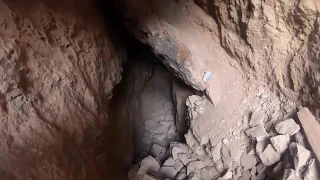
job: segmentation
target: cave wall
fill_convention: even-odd
[[[0,170],[0,179],[98,179],[104,174],[108,173],[108,169],[104,169],[104,160],[94,153],[95,142],[108,120],[107,109],[114,85],[120,81],[121,65],[125,60],[125,51],[110,26],[105,27],[103,23],[105,21],[95,8],[93,1],[60,1],[42,0],[36,1],[0,0],[0,111],[1,115],[0,132],[0,157],[1,161]]]
[[[216,20],[219,26],[221,41],[222,46],[234,57],[235,57],[245,70],[252,75],[272,85],[275,89],[279,89],[283,93],[295,101],[301,100],[308,105],[319,105],[314,99],[319,99],[319,92],[318,88],[319,84],[319,41],[320,33],[319,29],[320,19],[320,2],[316,0],[299,0],[284,1],[268,0],[264,1],[260,0],[230,1],[216,0],[196,0],[197,4],[201,7]]]
[[[319,15],[320,1],[300,0],[284,1],[268,0],[264,1],[260,0],[231,1],[217,0],[195,0],[196,6],[193,1],[185,0],[176,1],[172,0],[159,1],[137,0],[122,0],[121,10],[128,27],[138,39],[152,47],[154,52],[178,77],[197,90],[205,91],[213,103],[217,105],[223,97],[224,87],[224,81],[229,79],[228,74],[224,74],[218,69],[227,69],[227,65],[222,64],[226,62],[235,67],[239,66],[248,79],[256,79],[264,83],[279,93],[296,102],[311,107],[319,106],[320,91],[318,90],[319,80]],[[204,82],[204,74],[209,71],[212,75],[208,82]],[[235,63],[229,56],[236,59]]]
[[[142,53],[137,56],[130,62],[128,62],[129,69],[128,69],[123,82],[125,85],[121,94],[123,96],[121,106],[125,110],[118,115],[123,119],[128,119],[131,125],[134,147],[134,163],[138,163],[144,158],[151,154],[152,145],[156,144],[166,148],[169,147],[170,142],[180,140],[183,134],[178,134],[177,129],[179,123],[175,121],[176,109],[172,95],[173,87],[173,83],[176,79],[164,66],[158,63],[151,63],[158,61],[151,53],[147,52],[148,53]]]

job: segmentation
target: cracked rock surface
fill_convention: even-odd
[[[0,139],[1,149],[0,157],[1,161],[0,174],[1,179],[97,179],[110,175],[111,171],[104,160],[108,153],[104,151],[93,153],[97,146],[105,150],[105,145],[101,145],[97,140],[107,122],[111,122],[108,116],[108,104],[114,87],[121,79],[121,66],[125,59],[125,49],[118,40],[119,36],[114,33],[112,27],[104,24],[102,16],[98,12],[94,3],[86,0],[80,1],[52,1],[48,0],[30,1],[14,1],[0,0],[0,104],[1,122],[0,129],[1,135]],[[102,172],[99,167],[105,168]]]

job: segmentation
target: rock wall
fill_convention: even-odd
[[[301,100],[308,105],[318,105],[319,93],[318,87],[319,85],[319,41],[320,33],[319,29],[320,19],[320,2],[316,0],[300,0],[283,1],[269,0],[265,1],[259,0],[231,1],[217,0],[195,0],[201,7],[215,19],[219,26],[221,42],[222,46],[235,58],[250,75],[258,78],[268,83],[289,97],[294,100]]]
[[[217,105],[222,98],[225,88],[221,79],[228,79],[228,75],[224,76],[220,69],[226,69],[227,65],[219,61],[224,61],[235,67],[239,64],[242,70],[249,79],[256,79],[268,85],[273,89],[289,98],[306,106],[315,107],[319,105],[318,77],[319,55],[319,14],[320,2],[315,0],[304,0],[280,1],[270,0],[266,1],[258,0],[233,1],[215,0],[195,0],[196,6],[192,0],[183,0],[175,1],[171,0],[159,1],[137,0],[133,1],[127,0],[122,0],[121,9],[129,28],[135,35],[139,39],[146,44],[150,45],[155,53],[177,76],[197,90],[206,91],[213,104]],[[205,82],[205,73],[212,76]],[[225,50],[231,57],[236,59],[236,62],[223,52]],[[203,13],[199,6],[207,13]]]
[[[131,124],[131,130],[133,134],[134,152],[134,161],[139,162],[144,158],[151,154],[151,147],[155,144],[159,145],[163,147],[168,147],[170,142],[180,140],[183,136],[183,134],[178,135],[177,127],[180,123],[175,122],[176,109],[172,95],[173,83],[176,79],[166,68],[161,65],[151,52],[144,52],[132,58],[132,59],[128,64],[128,69],[127,69],[122,83],[124,86],[121,92],[116,92],[121,94],[120,104],[119,108],[122,110],[117,115],[123,119],[127,119]]]
[[[105,160],[95,153],[95,141],[108,119],[107,111],[108,101],[111,97],[114,85],[120,81],[121,64],[125,59],[125,52],[108,26],[106,29],[102,24],[103,20],[91,1],[53,1],[49,0],[29,1],[22,1],[0,0],[0,105],[1,120],[0,129],[1,134],[0,141],[0,157],[1,161],[0,170],[1,179],[101,179],[100,175],[107,174],[109,169],[105,168]]]

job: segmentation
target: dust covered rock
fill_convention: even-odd
[[[244,170],[251,169],[256,166],[257,162],[257,159],[255,155],[245,155],[241,156],[241,166],[244,167]]]
[[[290,137],[285,135],[277,135],[279,136],[271,137],[270,140],[273,146],[277,151],[278,152],[282,154],[283,153],[287,150],[289,145]]]
[[[220,174],[216,169],[215,167],[206,167],[202,169],[201,172],[201,179],[204,180],[211,180],[212,178],[216,178],[220,176]]]
[[[300,173],[292,169],[286,169],[284,173],[283,179],[286,180],[302,180]]]
[[[270,144],[263,150],[264,151],[258,154],[263,164],[269,166],[279,161],[281,156],[280,153],[279,153],[273,148],[271,144]]]
[[[249,124],[252,128],[253,127],[259,125],[261,122],[262,124],[265,118],[265,115],[260,110],[256,110],[254,111],[253,112],[251,116],[251,118]]]
[[[246,132],[248,136],[249,136],[253,139],[257,140],[258,141],[263,141],[269,138],[270,136],[266,131],[263,125],[261,125],[261,124],[257,126],[247,130]]]
[[[141,163],[139,169],[137,173],[137,177],[139,178],[140,176],[140,178],[147,174],[154,173],[155,173],[159,172],[160,168],[160,165],[159,164],[153,157],[149,156],[145,158],[141,161]]]
[[[306,166],[308,161],[311,159],[311,152],[300,145],[294,142],[290,144],[289,149],[290,147],[290,152],[293,157],[294,161],[295,170],[299,171],[302,167]]]
[[[280,134],[288,135],[290,136],[295,134],[300,131],[300,126],[292,119],[289,119],[282,121],[277,124],[276,123],[275,130]]]

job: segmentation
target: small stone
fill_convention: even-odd
[[[206,152],[204,148],[200,145],[198,141],[195,137],[192,131],[193,130],[189,130],[187,134],[184,135],[187,145],[192,149],[194,153],[200,156],[206,154]]]
[[[173,167],[176,161],[172,158],[171,157],[169,158],[164,162],[163,166]]]
[[[229,143],[228,138],[227,140],[226,138],[222,140],[223,144],[227,145]]]
[[[220,173],[213,167],[206,167],[202,169],[201,172],[200,177],[201,175],[201,180],[211,180],[216,178],[220,176]]]
[[[262,141],[263,141],[269,138],[270,137],[269,134],[268,134],[263,126],[264,125],[259,125],[257,126],[247,130],[246,133],[249,136],[253,139],[259,141],[257,142]]]
[[[243,155],[242,157],[241,155],[240,163],[243,168],[244,166],[244,170],[251,169],[256,165],[257,161],[256,156],[254,155]]]
[[[178,172],[174,167],[161,167],[160,169],[160,173],[163,177],[171,179],[174,179],[176,176]]]
[[[216,162],[221,159],[221,149],[222,143],[220,142],[211,148],[211,153],[213,161],[214,162]]]
[[[259,156],[261,160],[264,165],[269,166],[279,161],[281,156],[281,154],[276,151],[272,146],[270,143],[262,153],[258,153]]]
[[[218,160],[215,164],[215,166],[218,172],[221,173],[225,172],[226,170],[226,166],[225,168],[224,164],[222,160]]]
[[[251,177],[251,172],[250,174],[249,170],[242,172],[242,174],[240,178],[241,179],[245,180],[249,180]]]
[[[290,139],[290,137],[286,135],[280,135],[270,138],[270,140],[273,146],[276,150],[278,152],[281,154],[285,152],[288,148]]]
[[[276,123],[275,129],[279,134],[288,135],[290,136],[296,134],[298,131],[299,133],[300,127],[294,120],[290,118],[291,119],[288,119],[284,121],[280,122],[277,125]]]
[[[209,71],[206,71],[203,77],[203,81],[206,82],[209,80],[212,75],[213,74]]]
[[[172,149],[171,153],[173,158],[174,160],[175,158],[175,160],[179,158],[178,154],[179,155],[180,154],[184,154],[188,153],[188,147],[184,146],[174,146]]]
[[[152,146],[151,150],[151,154],[159,163],[163,163],[164,159],[165,161],[166,155],[166,149],[159,145],[155,143]]]
[[[268,145],[268,141],[260,141],[262,142],[257,142],[256,147],[256,153],[258,154],[263,152],[267,146]]]
[[[302,179],[299,173],[296,171],[292,169],[286,169],[284,173],[283,180],[302,180]]]
[[[144,177],[144,175],[148,174],[146,173],[155,172],[159,172],[160,168],[160,166],[158,162],[151,156],[149,156],[145,158],[141,161],[141,163],[140,167],[137,173],[138,176],[140,177]]]
[[[165,121],[172,121],[176,118],[171,114],[167,114],[165,117]]]
[[[281,161],[274,167],[273,172],[274,174],[278,174],[282,172],[283,172],[283,170],[285,167],[283,162]]]
[[[254,127],[262,123],[265,118],[265,115],[259,110],[255,110],[252,114],[249,124],[251,127]]]
[[[190,162],[192,161],[196,161],[197,159],[197,158],[189,154],[180,154],[179,156],[179,160],[185,165],[186,165]]]
[[[306,166],[308,161],[311,159],[311,152],[306,149],[300,145],[294,142],[292,142],[289,147],[290,151],[290,154],[293,156],[294,160],[295,170],[299,171],[302,167]]]
[[[176,160],[174,166],[172,166],[176,169],[174,170],[177,170],[178,172],[181,171],[181,169],[185,166],[178,160]]]
[[[259,163],[257,166],[257,171],[259,174],[264,172],[265,171],[267,167],[262,163]]]
[[[200,158],[201,160],[205,165],[206,166],[214,166],[214,162],[212,160],[209,156],[206,155]]]
[[[222,159],[224,163],[226,166],[226,167],[231,168],[232,168],[233,162],[228,149],[227,148],[223,146],[222,149]]]
[[[205,108],[201,106],[197,106],[194,110],[196,110],[194,111],[201,115],[204,114],[205,110]]]
[[[145,121],[145,125],[146,127],[150,127],[158,125],[157,122],[151,119]]]
[[[231,157],[237,165],[239,163],[241,156],[243,153],[243,148],[242,150],[240,141],[236,140],[233,140],[230,146],[230,153]]]
[[[315,159],[312,159],[308,162],[308,166],[305,172],[304,179],[305,180],[319,180],[320,178],[320,177],[317,165]]]
[[[148,170],[148,172],[150,171],[154,172],[158,172],[160,168],[160,166],[158,162],[151,156],[149,156],[145,158],[141,161],[140,169],[139,170],[143,168]]]
[[[252,140],[251,139],[246,133],[244,130],[241,130],[240,134],[240,138],[242,142],[243,142],[245,146],[250,146],[252,144]]]
[[[237,167],[234,174],[236,175],[234,176],[240,177],[242,175],[242,171],[243,171],[242,167]]]
[[[222,177],[224,179],[228,179],[226,180],[232,179],[233,173],[232,175],[232,171],[228,170]]]
[[[199,161],[194,161],[190,162],[187,166],[187,173],[188,177],[192,172],[193,174],[196,170],[200,170],[205,166],[203,162]]]
[[[255,176],[257,172],[257,168],[255,167],[253,167],[250,172],[251,176]]]

